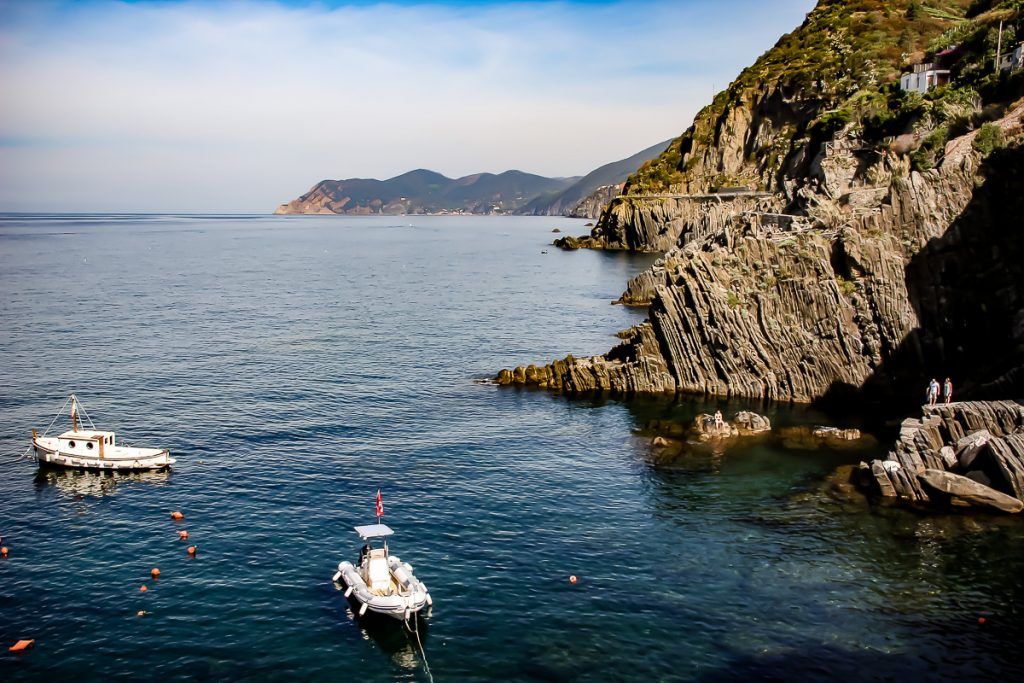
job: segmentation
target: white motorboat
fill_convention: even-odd
[[[424,607],[433,604],[426,586],[413,573],[412,566],[389,552],[386,538],[394,534],[393,530],[379,521],[382,509],[378,492],[378,523],[355,527],[356,532],[364,542],[358,566],[345,560],[340,563],[333,580],[346,585],[345,596],[359,604],[358,615],[363,616],[368,610],[408,622]],[[377,540],[381,540],[381,547],[373,547]]]
[[[167,449],[126,446],[118,445],[114,431],[97,430],[76,397],[73,393],[58,413],[58,417],[63,413],[64,407],[70,403],[71,429],[56,436],[45,435],[57,420],[56,418],[41,436],[36,429],[32,429],[32,448],[39,463],[64,467],[106,471],[127,470],[152,470],[166,468],[175,463]],[[79,413],[83,416],[80,424]]]

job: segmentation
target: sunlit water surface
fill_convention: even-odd
[[[356,620],[330,578],[339,560],[355,557],[359,542],[350,527],[373,521],[374,495],[381,488],[394,552],[413,564],[435,599],[419,633],[436,681],[862,680],[1001,679],[1021,676],[1024,524],[994,517],[928,516],[833,501],[819,483],[837,467],[878,451],[791,450],[769,439],[657,463],[642,428],[652,419],[690,420],[699,412],[748,406],[696,401],[576,399],[479,383],[502,367],[606,351],[644,313],[608,304],[652,257],[554,249],[552,228],[583,234],[583,222],[548,218],[394,217],[4,216],[0,225],[0,532],[11,555],[0,563],[0,670],[5,680],[427,680],[416,641],[396,625]],[[132,443],[169,447],[178,461],[172,473],[112,477],[42,470],[16,457],[73,390],[95,421]],[[753,406],[781,425],[850,420],[797,408]],[[19,638],[35,638],[36,648],[18,657],[5,650]],[[199,554],[190,560],[177,530],[187,528]]]

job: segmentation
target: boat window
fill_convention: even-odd
[[[69,448],[75,448],[75,442],[73,441],[69,441],[68,444]]]
[[[88,441],[86,445],[88,449],[92,449],[93,447],[93,443]]]

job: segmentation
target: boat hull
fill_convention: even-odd
[[[127,471],[156,470],[168,468],[177,461],[170,456],[168,449],[157,449],[114,447],[109,448],[103,457],[65,452],[55,445],[46,444],[41,437],[33,441],[33,449],[38,462],[49,466],[100,471]]]
[[[346,587],[345,596],[359,606],[357,611],[360,616],[370,612],[400,620],[407,620],[414,617],[426,606],[432,603],[426,588],[396,556],[390,556],[389,563],[391,571],[405,591],[399,594],[381,595],[372,593],[352,563],[345,561],[339,564],[334,580]]]

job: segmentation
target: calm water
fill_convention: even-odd
[[[790,449],[766,441],[655,464],[640,429],[653,418],[687,420],[716,402],[579,400],[477,383],[501,367],[606,351],[642,313],[608,305],[650,258],[548,248],[553,226],[578,235],[583,224],[563,219],[101,216],[0,218],[0,533],[12,554],[0,563],[0,673],[4,680],[427,680],[418,651],[399,626],[356,621],[330,579],[338,562],[358,552],[352,525],[373,521],[375,491],[382,488],[387,522],[397,531],[391,549],[415,566],[436,603],[420,634],[435,681],[611,681],[773,679],[999,679],[1024,674],[1016,649],[1024,632],[1024,524],[991,517],[929,517],[832,501],[818,485],[835,467],[872,454]],[[24,452],[31,427],[44,428],[70,391],[76,391],[98,426],[116,428],[122,440],[169,447],[179,462],[171,474],[114,477],[48,472],[9,454]],[[799,409],[767,408],[778,424],[799,424],[831,419]],[[18,638],[35,638],[37,648],[20,658],[5,651]],[[190,560],[176,531],[187,528],[200,553]]]

